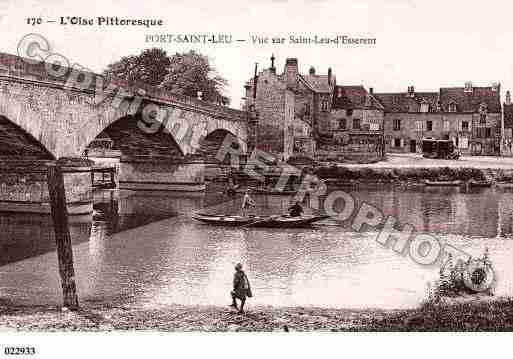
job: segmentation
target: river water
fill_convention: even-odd
[[[206,194],[179,194],[160,192],[105,191],[95,193],[95,212],[92,216],[74,217],[70,221],[79,298],[83,302],[93,302],[136,305],[142,307],[152,307],[167,304],[228,305],[234,266],[239,261],[243,263],[255,293],[249,304],[285,306],[307,305],[344,308],[407,308],[417,306],[426,296],[428,283],[437,279],[438,267],[418,265],[407,255],[401,255],[375,241],[376,231],[354,232],[348,223],[340,223],[330,219],[311,229],[262,229],[214,227],[196,222],[189,215],[206,207],[215,212],[237,212],[241,199],[228,201],[214,185]],[[513,192],[495,189],[425,188],[373,187],[345,188],[359,203],[367,202],[398,218],[400,223],[410,223],[418,232],[431,233],[474,256],[480,256],[488,248],[497,273],[496,295],[513,295]],[[13,214],[2,213],[0,217],[0,299],[16,304],[61,304],[61,295],[52,225],[49,216]],[[255,196],[258,213],[274,214],[284,212],[291,198],[279,196]]]

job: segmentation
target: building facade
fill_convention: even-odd
[[[336,86],[333,93],[327,132],[321,132],[319,137],[317,154],[319,158],[352,159],[370,160],[372,156],[377,158],[383,155],[383,142],[384,108],[375,97],[362,86],[358,86]]]
[[[362,86],[338,86],[330,68],[326,75],[319,75],[312,66],[307,74],[300,74],[297,58],[287,58],[282,74],[277,73],[272,55],[271,66],[256,74],[245,86],[244,108],[253,110],[255,147],[285,160],[293,156],[306,156],[319,159],[328,158],[338,160],[346,160],[352,157],[381,157],[385,152],[406,153],[421,153],[423,138],[450,139],[461,153],[467,155],[496,155],[508,153],[513,154],[513,139],[510,132],[513,127],[513,106],[510,98],[504,106],[505,129],[502,124],[503,112],[500,99],[500,84],[494,84],[488,87],[478,87],[469,82],[463,87],[446,87],[433,92],[416,92],[413,86],[409,86],[406,92],[394,93],[374,93],[372,89],[367,90]]]
[[[298,60],[294,58],[287,58],[283,73],[278,74],[274,65],[275,59],[273,55],[270,67],[260,72],[245,85],[245,109],[255,109],[257,115],[256,126],[255,147],[285,160],[295,155],[304,155],[312,158],[315,154],[316,135],[328,118],[331,98],[335,84],[335,77],[329,68],[327,75],[317,75],[313,66],[307,74],[300,74],[298,66]]]
[[[490,87],[475,87],[470,83],[466,83],[464,87],[440,88],[438,92],[415,92],[413,85],[409,87],[406,93],[380,93],[374,95],[384,107],[384,120],[386,151],[399,153],[414,152],[422,152],[422,138],[451,139],[462,154],[475,155],[499,155],[500,147],[502,110],[500,100],[500,84],[495,84]]]

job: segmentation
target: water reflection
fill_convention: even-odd
[[[219,187],[212,186],[206,195],[180,194],[150,192],[108,191],[95,193],[94,216],[74,218],[71,227],[79,294],[82,301],[90,300],[151,306],[170,303],[193,304],[227,304],[234,263],[243,260],[254,286],[253,304],[396,308],[415,306],[425,297],[426,283],[436,278],[437,268],[422,267],[375,242],[373,232],[354,233],[349,224],[330,220],[314,229],[293,229],[281,230],[213,227],[194,222],[189,215],[208,206],[212,212],[239,212],[241,198],[227,201]],[[438,234],[450,243],[479,256],[487,246],[499,272],[498,294],[513,294],[513,289],[508,279],[512,277],[513,236],[513,193],[491,189],[465,190],[457,188],[429,188],[370,187],[366,188],[346,188],[355,198],[358,204],[365,202],[383,209],[385,214],[397,217],[401,225],[409,223],[419,231]],[[2,249],[0,287],[2,297],[20,303],[60,303],[60,287],[52,226],[49,216],[10,214],[0,214],[1,245]],[[275,214],[284,212],[292,198],[276,196],[255,196],[259,213]]]

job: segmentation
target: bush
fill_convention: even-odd
[[[447,261],[441,268],[439,274],[439,278],[432,289],[430,288],[428,295],[428,303],[438,303],[445,297],[454,297],[476,293],[465,285],[463,276],[466,267],[473,258],[468,259],[467,263],[460,262],[454,263],[451,253],[449,255]],[[492,264],[488,256],[488,249],[486,249],[484,254],[480,259],[491,266]],[[489,290],[484,292],[486,294],[492,295],[490,288]]]

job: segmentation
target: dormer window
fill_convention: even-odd
[[[321,103],[321,111],[328,111],[328,102],[327,100],[323,100]]]
[[[455,102],[451,102],[450,104],[449,102],[448,108],[448,112],[457,112],[457,104]]]
[[[425,113],[429,112],[429,103],[425,102],[422,102],[420,108],[420,112]]]

